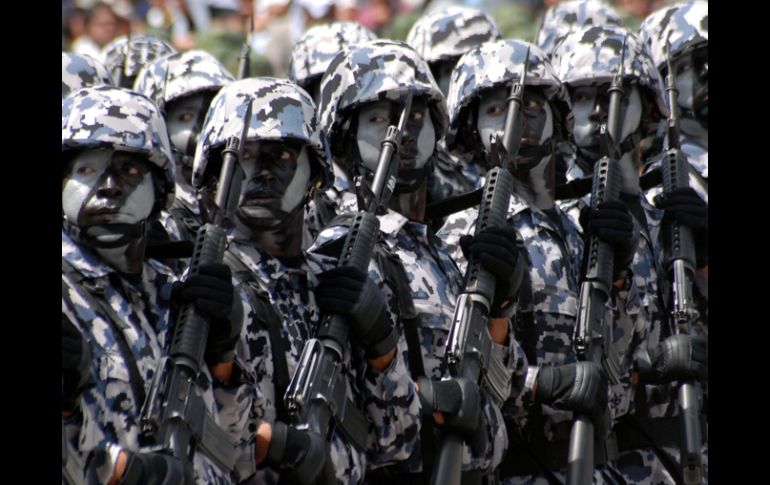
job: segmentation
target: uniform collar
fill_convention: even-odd
[[[118,271],[107,264],[92,250],[75,242],[66,231],[62,228],[62,258],[68,262],[80,273],[86,277],[91,278],[102,278]]]

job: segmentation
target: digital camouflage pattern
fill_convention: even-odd
[[[336,266],[334,259],[303,253],[302,264],[295,268],[287,267],[250,241],[235,234],[230,239],[229,250],[251,271],[252,283],[244,283],[242,277],[235,275],[247,319],[238,351],[255,374],[258,392],[253,411],[253,419],[273,422],[277,419],[276,400],[284,397],[276,395],[274,382],[273,353],[268,332],[255,313],[245,285],[249,285],[260,294],[266,295],[276,312],[283,318],[282,335],[290,346],[285,354],[289,375],[293,375],[306,341],[316,335],[322,316],[316,304],[313,290],[317,283],[317,274]],[[403,336],[398,344],[397,356],[388,368],[381,373],[367,364],[362,350],[354,347],[346,355],[343,372],[349,383],[347,397],[356,402],[369,420],[369,430],[366,455],[344,440],[339,433],[334,433],[331,444],[331,452],[338,483],[354,484],[362,481],[366,468],[406,459],[411,454],[419,428],[419,402],[414,385],[410,380],[404,358],[405,344]],[[253,435],[240,444],[239,474],[242,480],[255,472]],[[257,483],[277,483],[278,474],[268,469],[259,469],[251,480]],[[375,271],[370,271],[370,276],[381,288],[384,282]],[[395,323],[395,315],[391,314],[391,320]]]
[[[621,27],[611,26],[594,26],[579,29],[568,34],[555,48],[551,56],[552,65],[559,79],[566,85],[572,88],[584,85],[592,85],[596,86],[610,83],[613,76],[617,73],[624,39],[626,39],[626,47],[624,59],[624,81],[638,85],[644,97],[656,108],[653,117],[657,120],[669,116],[663,81],[644,45],[635,34]]]
[[[410,90],[416,96],[427,96],[437,139],[442,137],[446,128],[446,111],[444,105],[444,97],[434,79],[425,61],[413,49],[403,42],[386,40],[377,40],[353,46],[335,57],[321,83],[321,99],[319,107],[321,135],[334,158],[340,156],[338,149],[343,142],[342,133],[346,123],[357,109],[366,104],[381,100],[401,101]]]
[[[195,50],[182,53],[176,53],[154,60],[143,67],[137,76],[134,86],[134,90],[150,98],[159,106],[165,105],[177,99],[203,92],[209,92],[216,93],[224,86],[234,81],[234,77],[229,73],[222,63],[205,51]]]
[[[123,76],[128,77],[136,76],[143,67],[156,59],[178,51],[167,42],[159,38],[149,35],[139,34],[141,35],[131,35],[129,44],[129,38],[125,36],[118,37],[105,46],[102,51],[105,66],[110,72],[114,79],[118,79],[119,69],[123,67]],[[123,65],[124,56],[126,60],[124,67]]]
[[[110,74],[104,66],[98,61],[89,56],[62,52],[62,100],[72,92],[84,87],[97,86],[102,85],[113,86],[114,82]]]
[[[462,6],[451,6],[444,9],[432,12],[420,18],[412,27],[407,36],[406,41],[428,64],[458,58],[470,50],[486,42],[501,39],[502,35],[491,17],[479,10]]]
[[[92,357],[92,375],[95,385],[84,392],[81,398],[81,411],[65,421],[69,429],[78,428],[77,442],[73,444],[84,459],[91,450],[109,449],[107,463],[96,471],[104,484],[112,474],[115,460],[120,449],[139,451],[141,397],[135,395],[130,382],[129,361],[135,361],[145,393],[149,387],[168,346],[173,324],[170,320],[169,298],[172,284],[176,279],[169,268],[149,259],[145,265],[139,282],[129,282],[85,247],[79,246],[62,230],[62,258],[69,262],[83,280],[79,283],[72,275],[62,274],[62,313],[79,328],[88,343]],[[253,384],[244,381],[237,387],[225,388],[216,385],[207,367],[203,366],[197,382],[208,412],[235,439],[243,433],[253,397]],[[229,472],[220,469],[201,452],[195,454],[193,464],[197,483],[230,484]],[[107,304],[121,320],[115,321],[101,309],[91,307],[85,291]],[[125,340],[131,355],[125,355],[118,342],[121,337]]]
[[[551,7],[546,11],[535,42],[549,56],[557,44],[570,32],[586,26],[605,26],[610,25],[623,26],[623,21],[616,11],[609,5],[599,0],[572,0],[561,2]]]
[[[246,140],[271,140],[280,141],[291,140],[299,142],[308,147],[308,154],[311,162],[317,165],[322,176],[322,185],[330,184],[332,177],[316,127],[315,105],[309,95],[300,87],[288,80],[266,77],[235,81],[222,88],[212,101],[200,135],[193,164],[192,185],[197,188],[205,184],[209,176],[218,175],[209,165],[212,155],[224,148],[227,139],[233,136],[240,136],[247,107],[245,101],[250,97],[255,100],[252,106],[252,116],[249,122]]]
[[[408,279],[409,289],[419,322],[418,335],[420,340],[423,365],[428,378],[439,379],[449,377],[448,369],[443,365],[447,339],[454,312],[457,296],[461,290],[462,275],[441,242],[424,223],[409,220],[397,212],[388,209],[386,214],[379,216],[383,250],[396,256],[403,266]],[[500,409],[483,393],[482,404],[488,441],[488,447],[477,455],[466,444],[463,454],[463,469],[490,471],[500,463],[508,442],[507,434]],[[494,351],[498,352],[510,372],[520,374],[526,370],[523,352],[511,332],[509,337],[511,344],[508,348],[494,343]],[[345,238],[350,229],[343,225],[336,225],[323,230],[308,251],[324,253],[327,247]],[[419,446],[408,460],[397,467],[401,473],[415,473],[422,470],[422,451]],[[348,198],[340,207],[340,213],[351,213],[357,209],[356,198]],[[391,299],[391,308],[400,308],[398,301]],[[514,386],[519,382],[513,379]],[[403,358],[408,361],[405,353]]]
[[[449,126],[446,137],[446,147],[451,152],[470,152],[478,150],[482,143],[475,127],[467,127],[473,119],[470,108],[485,90],[502,86],[509,86],[521,77],[526,53],[529,47],[529,64],[526,80],[526,86],[540,87],[554,108],[554,116],[558,117],[560,113],[567,114],[553,124],[556,133],[560,124],[562,133],[571,132],[571,107],[568,95],[555,73],[545,54],[535,45],[520,40],[501,40],[487,43],[468,52],[459,60],[452,74],[447,102],[447,109],[449,113]],[[465,146],[464,141],[467,136],[460,133],[468,128],[474,141],[471,146]]]
[[[701,47],[708,47],[708,3],[703,1],[684,2],[661,9],[647,17],[641,25],[639,31],[640,40],[645,43],[657,69],[662,72],[666,72],[666,42],[670,42],[672,59]]]
[[[100,86],[89,88],[83,88],[73,93],[62,102],[62,153],[72,149],[95,148],[105,147],[140,154],[157,167],[160,177],[162,193],[156,202],[156,212],[161,209],[170,207],[174,199],[175,189],[175,169],[165,122],[154,103],[144,96],[124,89],[106,86]]]
[[[323,75],[327,70],[334,57],[351,44],[358,44],[377,39],[376,35],[365,27],[355,22],[334,22],[329,24],[316,25],[308,29],[295,44],[292,50],[289,66],[289,78],[304,88],[308,85],[310,81]]]

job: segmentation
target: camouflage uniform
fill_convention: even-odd
[[[610,25],[623,26],[623,20],[613,8],[600,0],[571,0],[565,2],[561,2],[549,8],[546,12],[534,43],[550,56],[557,45],[569,32],[588,26],[606,26]]]
[[[123,79],[126,84],[120,87],[133,87],[133,81],[143,67],[154,60],[163,56],[178,52],[175,48],[162,39],[147,35],[133,35],[129,38],[124,36],[116,38],[102,49],[105,67],[110,71],[114,80]],[[122,66],[123,72],[119,73]]]
[[[170,289],[176,278],[170,269],[152,260],[146,260],[139,281],[130,281],[102,261],[94,251],[80,244],[63,228],[62,233],[62,313],[79,328],[88,342],[93,359],[92,376],[97,385],[83,392],[80,412],[65,420],[69,436],[77,436],[71,441],[85,464],[85,455],[95,449],[107,450],[107,464],[98,469],[99,480],[105,482],[111,474],[120,449],[134,451],[151,444],[141,437],[139,414],[160,360],[165,354],[173,323],[170,319]],[[166,196],[158,198],[153,215],[171,203],[174,193],[174,166],[164,123],[153,103],[141,95],[110,87],[80,89],[67,98],[62,104],[62,149],[108,147],[143,154],[162,176],[161,193]],[[234,441],[243,433],[253,390],[247,375],[239,371],[236,364],[236,374],[244,378],[227,386],[212,378],[207,366],[203,366],[197,382],[208,411],[219,425],[228,431]],[[201,452],[197,452],[193,460],[196,483],[230,483],[229,472],[221,469]]]
[[[660,343],[671,334],[666,306],[669,283],[664,271],[661,229],[662,212],[651,205],[641,193],[633,196],[627,194],[624,201],[629,209],[640,237],[624,287],[617,292],[613,312],[615,326],[635,329],[645,345],[652,347]],[[636,36],[620,28],[593,27],[581,29],[567,36],[553,54],[554,65],[564,83],[572,87],[587,84],[595,85],[609,82],[617,68],[623,36],[627,35],[627,50],[625,56],[625,70],[626,82],[637,83],[643,92],[643,102],[654,106],[653,122],[663,119],[669,112],[663,96],[662,81],[644,46]],[[610,400],[616,432],[627,429],[629,421],[676,416],[676,386],[630,386],[630,376],[624,376],[621,389]],[[620,453],[616,469],[628,480],[637,483],[674,483],[672,476],[665,468],[660,458],[650,447],[641,445]],[[572,159],[566,178],[572,180],[589,175],[595,160]],[[566,201],[559,204],[579,228],[580,209],[590,203],[590,195],[581,199]],[[678,430],[679,424],[675,418],[665,421],[658,421],[656,427]],[[678,459],[678,448],[663,446],[667,453]],[[637,345],[637,339],[633,338],[631,342]]]
[[[483,43],[502,38],[500,31],[492,19],[486,14],[479,10],[462,6],[451,6],[423,16],[413,25],[405,41],[417,51],[433,70],[437,63],[457,62],[463,54]],[[437,154],[436,167],[428,181],[428,202],[437,201],[478,188],[482,170],[470,160],[466,160],[449,153],[441,140]]]
[[[103,85],[112,86],[114,83],[111,76],[104,66],[98,61],[88,56],[71,53],[62,53],[62,100],[72,92],[84,87]]]
[[[375,40],[378,36],[359,24],[351,22],[336,22],[329,24],[317,25],[307,30],[294,46],[289,66],[289,78],[313,95],[313,89],[320,81],[335,56],[350,45]],[[306,236],[303,247],[307,248],[318,234],[334,217],[343,195],[350,190],[350,181],[348,175],[342,167],[333,163],[334,184],[325,191],[317,191],[307,205],[305,218]]]
[[[401,310],[403,324],[418,325],[419,355],[428,378],[439,379],[450,376],[443,363],[446,342],[458,294],[461,290],[462,276],[443,246],[423,222],[411,220],[389,209],[380,219],[381,241],[378,250],[383,258],[390,258],[402,267],[408,280],[408,294],[399,296],[392,306]],[[344,124],[364,105],[382,99],[398,100],[409,91],[426,97],[438,138],[444,133],[446,122],[444,99],[426,64],[415,51],[402,42],[390,41],[374,41],[359,45],[335,59],[323,81],[321,106],[322,134],[328,146],[338,145],[339,140],[351,140],[354,135],[345,132]],[[508,444],[500,410],[485,394],[482,400],[489,444],[486,449],[473,451],[465,444],[463,455],[463,470],[492,471],[499,463]],[[350,229],[345,224],[334,224],[319,234],[310,251],[325,253],[346,236]],[[495,350],[509,373],[523,367],[523,354],[513,336],[509,334],[509,346],[495,345]],[[390,469],[396,475],[422,472],[422,440],[408,461]],[[358,209],[356,198],[349,197],[340,205],[340,214],[351,213]],[[410,304],[401,298],[409,298],[415,309],[414,322],[405,322],[404,309]],[[376,267],[385,275],[391,274],[379,255]],[[340,160],[347,153],[331,151]],[[413,368],[411,377],[418,379]],[[394,286],[403,289],[397,281]]]
[[[175,53],[153,61],[140,70],[134,85],[134,90],[147,96],[155,102],[157,106],[164,107],[171,103],[193,95],[208,93],[213,97],[222,87],[232,82],[234,78],[219,61],[205,51],[194,50],[183,53]],[[197,229],[202,223],[199,205],[193,188],[178,179],[176,198],[171,209],[161,212],[160,221],[172,240],[194,240]],[[172,147],[177,163],[192,166],[192,157]],[[206,113],[200,113],[201,121]]]
[[[708,45],[708,6],[706,2],[695,1],[671,6],[657,11],[649,16],[640,26],[639,37],[645,43],[658,71],[664,76],[667,70],[666,57],[666,40],[670,43],[672,60],[679,56]],[[680,132],[680,143],[682,152],[686,155],[689,163],[707,183],[708,177],[708,148],[703,146],[696,138]],[[693,174],[690,174],[690,186],[708,203],[708,192]],[[646,193],[647,197],[650,202],[662,191],[657,186]],[[659,162],[655,162],[645,169],[651,171],[659,166]]]
[[[252,419],[272,422],[289,420],[281,411],[283,396],[276,391],[272,341],[265,323],[258,319],[257,299],[267,300],[282,320],[281,331],[289,375],[293,374],[306,340],[315,336],[321,317],[314,294],[318,274],[335,266],[333,260],[303,253],[298,267],[289,267],[270,255],[254,242],[235,231],[230,235],[228,250],[251,276],[245,277],[237,267],[233,268],[249,324],[245,326],[240,352],[256,376],[258,389]],[[408,377],[406,364],[400,350],[389,367],[380,372],[368,365],[361,350],[355,346],[346,356],[345,366],[349,397],[365,412],[369,424],[366,453],[357,449],[337,432],[332,437],[331,454],[338,483],[357,483],[362,482],[367,465],[406,459],[411,454],[418,424],[419,403],[414,386]],[[331,177],[315,127],[315,105],[305,92],[289,81],[270,78],[253,78],[235,82],[223,89],[212,102],[196,156],[193,184],[199,187],[205,184],[211,169],[207,168],[209,155],[222,147],[228,137],[239,131],[245,111],[242,100],[247,94],[254,97],[254,109],[247,133],[247,140],[296,140],[304,143],[324,172],[321,187],[327,186]],[[251,433],[241,442],[240,478],[259,483],[278,483],[278,474],[269,469],[256,469],[254,462],[254,437]],[[383,285],[382,277],[370,272],[374,282]],[[406,345],[401,338],[399,349]]]
[[[529,366],[568,364],[577,361],[571,344],[578,307],[579,275],[583,241],[575,225],[557,208],[550,214],[534,206],[530,206],[515,192],[509,203],[507,220],[518,232],[526,248],[529,271],[525,275],[514,315],[514,326],[517,337],[524,347]],[[570,112],[570,101],[565,89],[556,77],[544,53],[534,45],[516,40],[505,40],[486,44],[467,53],[458,64],[453,75],[448,105],[450,120],[447,138],[449,148],[461,151],[480,150],[481,142],[477,129],[465,134],[461,133],[472,116],[471,109],[485,90],[508,85],[520,77],[528,46],[530,51],[526,85],[542,88],[546,97],[562,114]],[[516,428],[528,435],[528,441],[552,448],[568,439],[573,414],[544,405],[529,409],[524,402],[525,395],[521,393],[507,402],[504,411],[509,422],[509,429]],[[474,207],[449,216],[438,234],[462,270],[468,265],[459,243],[460,236],[473,234],[479,210]],[[505,478],[505,483],[516,484],[542,483],[546,480],[541,473],[517,472]],[[523,445],[517,435],[512,441],[516,447],[509,451],[510,460],[515,462],[524,455]],[[607,471],[595,471],[594,483],[615,483]],[[555,117],[557,139],[566,135],[567,126],[562,118]],[[553,469],[553,474],[563,480],[566,472]],[[468,140],[473,135],[473,146],[463,146],[461,142]],[[524,367],[522,376],[528,371]]]

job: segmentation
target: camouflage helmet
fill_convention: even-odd
[[[567,35],[556,47],[551,58],[552,64],[562,82],[569,87],[606,84],[611,82],[613,75],[617,73],[624,38],[626,38],[626,49],[624,59],[624,81],[639,85],[643,99],[653,108],[653,123],[668,115],[668,111],[663,82],[647,50],[638,37],[623,27],[611,27],[595,26],[582,28]]]
[[[174,199],[175,187],[174,163],[165,123],[154,103],[143,95],[124,89],[108,86],[100,86],[79,89],[71,94],[62,101],[62,153],[77,149],[106,148],[136,153],[146,157],[149,163],[157,168],[156,172],[160,183],[160,195],[157,199],[153,213],[157,213],[161,209],[170,207]]]
[[[420,18],[412,27],[407,35],[406,42],[418,52],[426,62],[431,63],[458,58],[473,48],[478,46],[485,42],[501,39],[502,35],[494,21],[486,14],[479,10],[462,6],[451,6],[444,9],[430,13]]]
[[[645,43],[657,69],[661,72],[666,72],[666,41],[670,42],[672,59],[708,44],[708,3],[701,1],[696,1],[667,7],[657,11],[646,18],[640,27],[639,34],[641,40]]]
[[[571,130],[571,104],[566,90],[556,75],[544,52],[534,45],[520,40],[501,40],[483,44],[464,55],[458,62],[452,74],[447,106],[449,113],[449,126],[446,137],[447,149],[460,152],[473,150],[481,144],[472,113],[483,91],[499,87],[508,86],[520,79],[527,50],[529,48],[529,64],[525,82],[527,87],[533,86],[541,88],[545,97],[552,105],[554,117],[554,137],[565,137]]]
[[[72,92],[84,87],[104,85],[110,86],[114,85],[113,79],[108,71],[101,63],[89,56],[70,53],[62,53],[62,99]]]
[[[207,114],[196,150],[193,166],[192,185],[200,188],[217,176],[221,165],[221,152],[228,138],[241,135],[246,108],[245,100],[249,97],[253,99],[251,119],[249,123],[246,140],[296,141],[308,147],[308,156],[320,175],[322,186],[328,185],[332,180],[331,169],[324,156],[324,151],[318,134],[316,118],[316,108],[308,93],[291,81],[269,77],[257,77],[235,81],[222,88],[212,101]]]
[[[165,41],[155,36],[143,35],[133,35],[129,38],[125,36],[118,37],[104,47],[103,51],[104,64],[110,72],[114,79],[118,79],[119,70],[123,64],[123,58],[127,55],[123,72],[124,77],[133,77],[137,75],[142,67],[160,57],[177,52],[177,50]]]
[[[176,99],[202,92],[210,92],[215,95],[222,86],[229,84],[234,79],[221,62],[205,51],[194,50],[181,53],[177,53],[157,59],[141,69],[134,85],[134,90],[145,95],[154,100],[159,107],[163,106]]]
[[[337,157],[342,156],[345,124],[361,106],[381,100],[389,100],[398,101],[410,91],[416,96],[426,96],[436,132],[436,139],[440,139],[446,130],[447,118],[444,97],[434,79],[427,64],[416,51],[404,42],[388,40],[375,40],[367,43],[351,46],[349,50],[342,52],[335,57],[321,83],[321,99],[319,109],[321,125],[321,135],[332,156]]]
[[[550,55],[556,44],[570,32],[586,26],[604,26],[608,25],[623,26],[623,22],[619,14],[610,6],[599,0],[570,0],[553,6],[546,11],[543,21],[537,35],[536,44],[545,52]]]
[[[289,67],[289,79],[306,88],[312,79],[321,76],[325,73],[334,57],[343,49],[349,45],[377,39],[376,35],[366,28],[356,22],[336,22],[329,24],[323,24],[312,27],[305,32],[293,47]]]

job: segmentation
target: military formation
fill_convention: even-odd
[[[644,485],[708,483],[708,4],[702,1],[672,4],[650,15],[637,31],[629,31],[613,8],[598,0],[568,0],[548,9],[534,43],[502,37],[492,18],[477,9],[453,6],[428,12],[414,24],[405,42],[380,38],[355,22],[324,24],[308,29],[292,50],[288,79],[250,76],[247,55],[235,77],[212,54],[198,50],[182,52],[147,34],[122,37],[105,47],[102,59],[62,52],[62,482],[72,484],[369,484]]]

